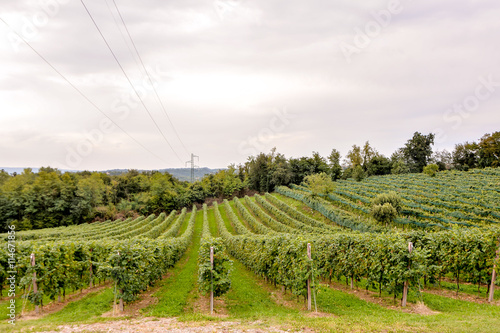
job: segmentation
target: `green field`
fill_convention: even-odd
[[[328,195],[312,196],[309,189],[301,186],[279,187],[275,193],[222,201],[212,205],[129,219],[15,233],[17,277],[16,308],[18,318],[22,310],[31,317],[35,304],[42,302],[46,316],[17,319],[15,326],[7,322],[7,282],[5,282],[0,303],[0,331],[50,330],[62,325],[81,323],[109,323],[124,318],[111,315],[114,299],[123,299],[125,318],[157,317],[164,318],[176,317],[179,322],[202,326],[207,323],[238,322],[238,328],[328,331],[500,332],[500,279],[496,278],[496,289],[493,302],[487,301],[493,266],[499,264],[497,251],[500,244],[500,169],[484,169],[467,172],[441,172],[435,177],[418,174],[371,177],[359,182],[349,180],[336,182],[334,191]],[[205,280],[199,277],[199,268],[207,262],[206,247],[216,247],[216,262],[232,263],[229,276],[231,289],[216,298],[214,315],[207,309],[208,295],[199,289]],[[402,200],[402,212],[389,224],[380,224],[370,214],[371,201],[378,194],[396,191]],[[7,281],[8,250],[5,246],[0,249],[1,281]],[[408,305],[402,308],[401,301],[404,284],[409,284]],[[307,281],[312,285],[312,311],[307,311]],[[63,306],[51,311],[61,295],[69,298]],[[32,274],[36,272],[38,293],[32,293]],[[86,293],[91,281],[101,287]],[[36,259],[35,267],[30,265],[30,256],[33,252]],[[8,243],[8,234],[1,234],[2,242]],[[307,255],[307,244],[311,245],[311,260]],[[30,299],[20,298],[27,292]],[[407,250],[411,241],[412,251]]]

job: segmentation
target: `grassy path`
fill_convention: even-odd
[[[20,320],[16,321],[15,325],[11,325],[4,321],[0,322],[0,332],[17,332],[23,330],[29,331],[33,327],[37,327],[37,329],[53,329],[57,326],[73,323],[104,321],[109,320],[109,318],[102,318],[101,315],[111,310],[114,296],[112,288],[107,287],[103,290],[92,292],[79,300],[68,303],[64,308],[57,312],[45,316],[39,319],[33,320]]]
[[[165,317],[178,316],[183,314],[190,293],[195,286],[197,275],[197,260],[201,234],[203,219],[202,211],[198,211],[196,217],[192,246],[187,250],[186,258],[182,258],[176,266],[170,272],[168,278],[160,282],[162,287],[153,295],[158,298],[158,304],[150,307],[145,310],[148,315],[160,317]]]

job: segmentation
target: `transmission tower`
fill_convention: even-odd
[[[192,152],[191,154],[191,160],[186,162],[185,165],[190,164],[191,166],[191,183],[194,183],[194,172],[195,168],[197,168],[200,166],[195,165],[194,159],[196,158],[199,163],[199,156],[195,155]]]

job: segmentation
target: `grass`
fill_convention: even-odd
[[[290,309],[276,304],[275,302],[271,300],[269,292],[264,289],[257,283],[260,279],[250,272],[240,263],[234,259],[234,269],[231,276],[232,284],[232,288],[225,296],[228,312],[233,316],[239,318],[261,319],[269,317],[288,317],[293,314],[298,315],[299,311],[294,309]]]
[[[189,224],[189,220],[192,213],[193,212],[190,212],[186,214],[185,218],[181,227],[179,230],[177,237],[181,236],[186,230]]]
[[[219,232],[216,223],[209,223],[210,232],[213,237],[219,237]],[[209,221],[215,221],[215,217],[214,208],[210,207],[207,212],[208,220]]]
[[[24,289],[16,287],[16,295],[15,299],[16,309],[16,315],[19,315],[22,311],[24,305],[24,312],[26,313],[34,310],[35,306],[27,300],[22,298],[24,293]],[[6,297],[0,301],[0,318],[6,318],[9,310],[7,308],[8,304],[9,306],[9,301]],[[67,288],[66,291],[66,297],[73,295],[78,295],[81,291]],[[43,302],[44,306],[54,301],[50,299],[49,295],[43,294]],[[94,278],[94,285],[97,285],[98,280]],[[58,297],[56,295],[55,300],[57,301]],[[4,292],[8,292],[5,289]],[[8,295],[5,293],[5,297]]]
[[[15,325],[8,324],[4,321],[0,322],[0,332],[15,332],[35,328],[38,330],[52,329],[59,325],[71,323],[76,323],[102,321],[109,320],[100,316],[104,313],[111,310],[113,299],[113,291],[111,287],[106,289],[90,293],[81,299],[67,304],[62,310],[45,316],[39,319],[22,321],[16,321]]]
[[[219,211],[226,227],[229,232],[234,235],[236,234],[234,227],[231,222],[228,216],[224,205],[222,204],[220,205],[219,206]],[[215,226],[215,223],[214,224]]]
[[[477,285],[469,284],[460,282],[460,288],[459,293],[463,293],[484,298],[484,299],[488,299],[488,286],[481,285],[480,289],[480,293],[477,292],[478,288]],[[441,287],[439,287],[437,283],[434,285],[428,284],[427,287],[429,289],[446,289],[452,291],[456,291],[456,282],[441,281]],[[494,300],[500,300],[500,288],[496,285],[494,293]]]
[[[195,286],[197,275],[197,259],[200,242],[200,238],[203,220],[201,209],[196,216],[195,226],[192,244],[188,250],[186,256],[182,259],[179,262],[170,273],[170,277],[160,282],[161,285],[160,290],[153,295],[158,298],[158,304],[147,308],[144,312],[151,316],[164,317],[178,316],[182,314],[187,303],[188,296]]]
[[[103,291],[91,293],[80,300],[70,303],[60,311],[49,315],[41,319],[40,322],[55,323],[82,322],[101,315],[106,312],[110,311],[112,308],[112,304],[114,297],[113,288],[107,288]]]
[[[355,295],[322,285],[318,288],[317,303],[321,316],[310,315],[304,308],[303,298],[299,301],[289,293],[285,295],[280,295],[280,289],[266,283],[234,258],[231,290],[222,297],[228,317],[224,318],[197,313],[193,305],[201,297],[197,287],[197,261],[203,217],[201,210],[196,215],[195,229],[192,243],[186,254],[169,273],[169,277],[159,283],[160,289],[153,295],[159,298],[158,304],[144,309],[143,313],[148,316],[165,317],[177,316],[180,321],[194,321],[203,326],[203,322],[224,320],[240,322],[243,328],[258,328],[265,331],[274,326],[284,329],[301,330],[307,327],[319,332],[378,332],[382,331],[401,332],[500,332],[500,307],[487,304],[479,304],[426,293],[420,297],[429,309],[438,313],[426,316],[388,308],[361,299]],[[12,332],[22,330],[31,330],[54,329],[61,324],[115,320],[111,318],[102,318],[101,314],[111,310],[113,295],[111,287],[101,291],[90,293],[81,299],[70,303],[61,310],[37,320],[19,321],[14,328],[4,321],[0,322],[0,332]],[[208,212],[211,234],[219,235],[212,207]],[[460,292],[476,295],[478,286],[463,284]],[[0,316],[7,318],[6,300],[0,303]],[[225,213],[225,209],[221,207],[220,211],[227,227],[232,227]],[[441,283],[444,288],[454,290],[454,283],[445,281]],[[418,301],[417,295],[409,294],[409,302]],[[361,293],[365,283],[363,279],[358,283]],[[280,296],[286,306],[275,303]],[[392,299],[391,295],[383,292],[382,298]],[[187,227],[188,216],[180,233]]]

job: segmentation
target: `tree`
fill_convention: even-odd
[[[151,190],[147,198],[148,205],[152,211],[157,214],[163,211],[170,211],[176,208],[176,200],[178,195],[174,185],[172,183],[170,174],[156,173],[150,178]],[[191,204],[191,202],[187,202],[186,204]]]
[[[369,141],[366,141],[361,152],[361,153],[363,164],[364,169],[367,170],[368,165],[372,160],[374,158],[379,155],[377,151],[370,146]]]
[[[359,165],[362,165],[363,161],[363,158],[361,154],[361,149],[358,145],[353,145],[351,150],[347,153],[346,158],[346,162],[348,166],[354,168]]]
[[[249,187],[254,190],[261,192],[270,192],[270,185],[268,176],[269,174],[270,165],[272,161],[272,154],[268,155],[261,153],[253,158],[253,156],[249,157],[246,163],[248,170],[248,177]]]
[[[289,161],[290,169],[292,173],[292,178],[290,182],[296,184],[300,184],[308,174],[309,175],[323,172],[328,173],[329,171],[329,166],[325,158],[321,157],[318,152],[313,152],[313,156],[311,157],[290,158]]]
[[[357,182],[362,181],[365,177],[366,179],[366,174],[361,165],[357,165],[354,169],[352,175],[352,176]]]
[[[404,154],[403,148],[401,148],[397,150],[391,155],[391,173],[394,174],[405,174],[410,172],[408,165],[408,163]]]
[[[405,157],[409,163],[409,168],[411,172],[422,172],[423,168],[427,165],[432,155],[432,150],[431,145],[433,145],[435,136],[433,133],[427,135],[423,135],[419,132],[415,132],[412,138],[408,140],[403,149],[403,152]]]
[[[332,192],[335,186],[330,176],[323,172],[318,174],[309,175],[305,177],[304,182],[311,191],[313,197],[321,194],[325,195]]]
[[[203,180],[205,187],[207,191],[210,196],[214,196],[220,198],[231,198],[235,195],[242,191],[245,186],[244,182],[241,181],[234,165],[230,165],[227,169],[220,170],[215,174],[211,175]],[[192,191],[196,190],[196,186],[192,186]]]
[[[328,157],[330,172],[331,177],[333,181],[340,179],[340,178],[342,174],[342,168],[340,164],[340,160],[341,156],[339,151],[335,149],[332,149],[332,151]]]
[[[448,151],[445,149],[443,150],[434,152],[431,158],[431,162],[434,164],[438,165],[440,171],[447,170],[451,169],[452,161],[452,154]]]
[[[478,167],[478,158],[479,160],[478,151],[479,147],[477,143],[473,142],[472,143],[466,142],[463,144],[456,144],[454,150],[452,154],[452,159],[453,167],[458,170],[466,171],[470,169]]]
[[[10,177],[10,175],[3,169],[1,170],[0,171],[0,186],[2,186]]]
[[[478,145],[478,151],[479,159],[478,163],[480,167],[496,167],[500,166],[500,132],[496,132],[491,134],[485,134],[481,139]]]
[[[283,154],[277,154],[274,159],[269,171],[270,173],[269,177],[272,190],[277,186],[288,186],[292,180],[293,174],[290,167],[288,161]]]
[[[383,175],[390,174],[391,172],[391,160],[386,157],[382,155],[379,155],[374,157],[367,163],[366,168],[367,173],[369,176],[374,175]]]
[[[435,176],[439,170],[440,169],[438,165],[436,164],[430,164],[426,166],[425,166],[423,170],[423,173],[431,177],[435,177]]]

